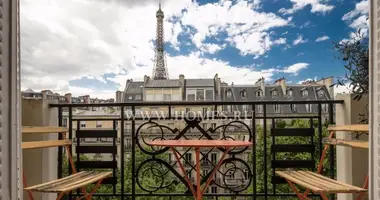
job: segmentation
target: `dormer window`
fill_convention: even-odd
[[[319,89],[317,93],[319,97],[323,97],[324,96],[324,92],[323,89],[320,89],[320,91]]]
[[[263,96],[263,92],[260,88],[259,91],[258,89],[256,93],[257,97],[259,97]]]
[[[307,97],[308,95],[308,90],[304,89],[303,91],[302,89],[302,97]]]
[[[231,90],[227,90],[226,95],[227,97],[231,97],[232,95],[232,94]]]
[[[277,91],[275,90],[274,89],[271,93],[272,97],[277,97]]]
[[[286,95],[291,96],[293,95],[293,90],[292,89],[288,89],[286,92]]]
[[[247,93],[246,90],[242,90],[240,93],[243,100],[244,99],[247,97]]]

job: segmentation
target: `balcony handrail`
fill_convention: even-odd
[[[162,102],[150,101],[138,102],[134,101],[122,103],[91,103],[87,104],[83,103],[73,104],[61,103],[53,104],[49,104],[49,107],[105,107],[138,106],[171,106],[182,105],[180,106],[186,105],[190,106],[207,105],[211,106],[220,105],[244,105],[248,104],[253,105],[289,104],[343,104],[345,100],[257,100],[255,101],[176,101]]]

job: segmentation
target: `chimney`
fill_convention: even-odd
[[[284,95],[286,95],[286,88],[287,90],[286,84],[286,80],[283,76],[283,78],[281,78],[275,81],[275,84],[280,85],[282,89]]]
[[[72,102],[72,94],[70,93],[66,93],[68,94],[65,94],[66,103],[71,104]]]
[[[144,76],[144,83],[145,83],[151,78],[149,76],[145,75]]]
[[[216,92],[214,92],[218,95],[222,94],[221,93],[221,79],[219,78],[217,72],[214,77],[215,86],[216,90],[215,88]]]
[[[182,100],[187,98],[184,96],[186,95],[185,90],[185,76],[182,74],[180,74],[179,77],[179,81],[181,84],[181,91],[182,89],[181,94],[182,94],[181,96]]]
[[[317,84],[325,85],[327,90],[328,90],[329,93],[331,98],[333,99],[334,97],[334,87],[329,87],[333,84],[334,78],[335,77],[331,76],[330,77],[319,79],[321,80],[316,81]]]
[[[83,95],[84,102],[85,104],[89,104],[90,102],[90,96],[89,95],[85,95],[84,97]]]
[[[265,79],[266,78],[262,77],[254,84],[259,84],[260,88],[263,92],[264,96],[265,94]]]
[[[121,103],[121,93],[122,95],[121,91],[117,90],[119,91],[116,91],[116,103]]]
[[[182,74],[180,74],[179,77],[179,81],[180,81],[183,86],[184,84],[185,76]]]
[[[41,91],[42,95],[42,99],[44,100],[47,99],[47,90],[43,90]]]

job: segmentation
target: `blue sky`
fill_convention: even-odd
[[[345,73],[343,63],[335,58],[336,53],[332,50],[334,42],[350,39],[351,33],[362,27],[367,32],[367,23],[364,19],[368,14],[368,2],[357,0],[239,0],[230,1],[202,0],[195,1],[187,0],[163,0],[163,10],[165,14],[165,33],[167,60],[170,78],[177,78],[179,74],[184,74],[186,78],[212,78],[217,72],[224,82],[239,84],[252,84],[263,75],[269,84],[281,77],[285,77],[288,83],[297,83],[304,80],[331,76],[340,77]],[[112,3],[81,0],[65,1],[43,0],[38,1],[24,0],[21,4],[21,39],[23,51],[22,56],[22,68],[23,88],[42,89],[50,89],[62,93],[69,92],[79,95],[89,94],[94,97],[113,97],[117,89],[122,90],[127,79],[141,80],[145,74],[151,75],[153,64],[157,1],[148,0],[144,3],[135,2],[129,3],[118,1]],[[41,14],[42,9],[46,10]]]

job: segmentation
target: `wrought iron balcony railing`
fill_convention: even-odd
[[[344,101],[264,101],[242,102],[144,102],[122,103],[88,104],[54,104],[50,106],[58,109],[59,126],[62,126],[64,117],[70,130],[67,138],[73,139],[73,132],[82,130],[79,125],[81,121],[111,121],[113,125],[110,129],[85,129],[93,134],[88,136],[94,138],[108,138],[104,144],[85,147],[86,142],[75,140],[70,151],[75,149],[77,153],[75,163],[79,171],[87,168],[96,169],[110,169],[114,172],[112,177],[104,181],[101,191],[105,193],[98,193],[93,196],[102,196],[102,199],[136,199],[140,197],[156,198],[161,197],[191,197],[190,186],[178,169],[178,163],[173,162],[173,157],[168,161],[171,151],[167,148],[151,147],[145,143],[149,140],[182,139],[207,139],[242,140],[251,141],[254,145],[250,148],[235,148],[230,151],[227,158],[217,170],[215,174],[210,174],[212,168],[216,167],[216,163],[212,161],[219,160],[224,148],[215,148],[207,150],[201,152],[202,184],[206,181],[208,177],[213,176],[213,180],[205,197],[261,197],[265,199],[289,197],[296,197],[295,193],[290,193],[288,188],[284,181],[275,175],[274,171],[289,168],[313,168],[321,153],[322,145],[322,139],[326,133],[325,125],[334,123],[334,105]],[[252,110],[248,113],[240,116],[218,113],[212,115],[200,116],[189,115],[181,118],[176,117],[170,111],[172,107],[211,106],[218,110],[226,105],[251,105]],[[75,116],[74,108],[111,107],[120,114],[111,117],[95,116],[88,118]],[[268,113],[266,107],[276,105],[316,105],[314,112],[302,113]],[[155,106],[167,107],[169,111],[165,116],[152,116],[148,119],[136,114],[136,107]],[[195,155],[192,149],[185,148],[177,150],[187,171],[195,177]],[[72,173],[71,169],[68,164],[62,148],[58,152],[59,165],[58,172],[60,178],[65,173]],[[335,169],[334,156],[334,148],[330,148],[327,173],[333,177]],[[107,154],[108,160],[93,160],[86,155],[90,153],[95,154]],[[168,123],[182,123],[181,130],[168,127]],[[207,120],[212,120],[213,127],[202,125]],[[70,194],[72,197],[82,196],[82,192],[78,191]],[[255,110],[258,104],[263,111],[259,113]],[[326,118],[326,106],[322,109],[322,105],[328,105]],[[186,163],[183,159],[191,161]]]

